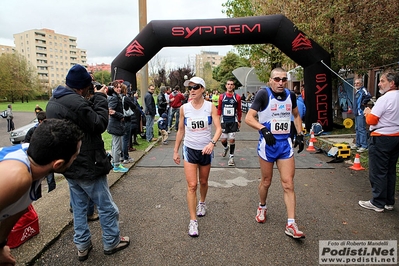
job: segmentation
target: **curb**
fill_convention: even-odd
[[[68,228],[73,225],[73,217],[69,210],[69,193],[68,184],[65,178],[62,178],[57,184],[57,188],[50,193],[43,192],[43,197],[37,201],[32,203],[39,217],[39,223],[40,233],[35,236],[20,246],[11,250],[12,254],[17,260],[17,265],[34,265],[36,261],[61,235]],[[158,136],[158,140],[153,142],[143,151],[130,152],[130,154],[135,153],[136,157],[131,165],[129,165],[129,171],[159,142],[160,138]],[[114,173],[112,171],[107,175],[108,183],[110,188],[122,178],[127,173]],[[43,188],[47,185],[46,181],[44,179]]]

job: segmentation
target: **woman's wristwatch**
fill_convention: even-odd
[[[213,140],[211,140],[211,143],[215,146],[216,146],[216,142]]]

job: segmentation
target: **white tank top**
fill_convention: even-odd
[[[212,103],[208,101],[204,101],[204,102],[200,109],[195,109],[192,104],[192,102],[187,103],[183,105],[184,119],[185,131],[184,144],[185,146],[195,150],[201,150],[211,141],[212,123]]]
[[[42,179],[32,182],[31,189],[26,192],[21,198],[12,204],[3,209],[0,213],[0,222],[8,217],[20,212],[28,207],[32,202],[35,198],[34,193],[40,185]],[[26,144],[22,144],[9,147],[4,147],[0,148],[0,161],[11,160],[16,160],[24,163],[27,167],[29,172],[31,172],[29,159],[26,151],[29,147],[29,143],[24,143]]]

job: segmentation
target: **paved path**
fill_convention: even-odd
[[[246,265],[318,265],[319,240],[389,240],[398,238],[399,224],[398,207],[391,212],[379,213],[362,209],[357,205],[358,200],[370,199],[371,194],[367,171],[355,171],[348,169],[348,164],[333,164],[333,169],[297,169],[295,179],[297,198],[297,222],[306,235],[306,240],[296,241],[284,235],[286,215],[278,171],[275,170],[273,183],[268,196],[268,221],[264,224],[256,224],[255,217],[258,200],[257,192],[259,169],[242,167],[214,167],[211,171],[207,201],[208,209],[207,215],[199,219],[200,237],[192,238],[187,235],[189,218],[186,202],[186,184],[183,167],[162,167],[158,165],[142,167],[133,166],[128,173],[122,176],[113,174],[109,175],[113,197],[120,210],[120,225],[122,234],[131,237],[131,245],[126,249],[111,256],[104,255],[101,240],[101,230],[98,222],[91,223],[92,239],[94,247],[87,261],[79,263],[73,239],[72,216],[68,211],[69,198],[66,182],[60,182],[55,192],[44,194],[44,198],[35,203],[40,217],[41,233],[13,251],[19,262],[30,262],[35,265]],[[256,146],[256,139],[249,143],[237,142],[237,150]],[[133,157],[137,159],[142,156],[141,161],[150,160],[148,154],[132,152]],[[314,159],[326,162],[329,158],[321,154],[314,154]],[[151,152],[160,153],[163,145],[155,145]],[[174,147],[172,140],[169,146]]]

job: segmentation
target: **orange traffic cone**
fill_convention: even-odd
[[[348,167],[353,170],[364,170],[366,169],[362,167],[360,163],[360,157],[359,153],[357,153],[354,160],[354,164],[352,166]]]
[[[311,136],[310,141],[315,142],[317,142],[317,139],[315,138],[313,130],[311,132]]]
[[[313,142],[310,138],[309,143],[309,145],[307,149],[306,150],[310,152],[316,152],[315,148],[314,147]]]

